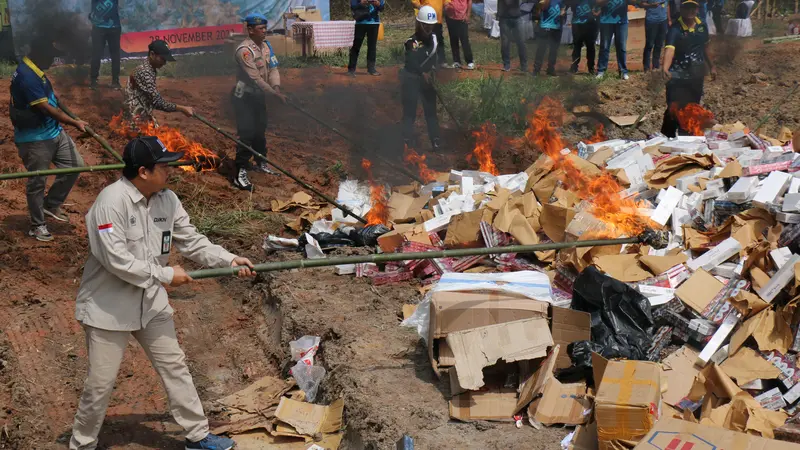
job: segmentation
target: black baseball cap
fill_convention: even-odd
[[[123,160],[126,166],[136,168],[150,165],[158,163],[167,163],[180,160],[184,156],[184,152],[170,152],[158,137],[152,136],[142,136],[134,139],[129,142],[124,149]]]
[[[155,40],[149,44],[148,49],[153,52],[162,57],[167,61],[176,61],[172,55],[171,50],[168,45],[166,41],[162,40]]]

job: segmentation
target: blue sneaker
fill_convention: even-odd
[[[185,450],[230,450],[235,446],[235,442],[231,439],[219,436],[209,433],[204,439],[198,442],[192,442],[188,440],[185,441]]]

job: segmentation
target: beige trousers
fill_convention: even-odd
[[[186,430],[186,438],[191,441],[199,441],[206,437],[209,429],[207,420],[187,366],[185,362],[185,355],[178,345],[172,313],[163,311],[148,323],[146,328],[133,332],[104,330],[84,325],[88,352],[89,368],[83,391],[73,425],[73,431],[69,446],[69,450],[94,450],[98,444],[98,437],[114,387],[118,372],[131,333],[143,348],[160,377],[168,396],[171,413],[178,424]]]

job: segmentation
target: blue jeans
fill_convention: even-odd
[[[521,29],[520,18],[499,18],[499,22],[501,46],[501,56],[503,61],[504,67],[510,67],[511,59],[511,45],[512,41],[516,44],[520,60],[520,69],[527,72],[527,53],[526,44]]]
[[[668,29],[668,24],[666,20],[665,21],[656,23],[645,22],[645,30],[646,42],[643,54],[643,70],[648,72],[651,68],[655,70],[660,69],[660,63],[661,51],[664,46]],[[652,67],[651,64],[651,53],[652,55]]]
[[[626,62],[626,51],[628,31],[628,23],[622,23],[620,24],[600,24],[600,51],[597,72],[599,73],[607,71],[610,54],[611,41],[613,36],[619,70],[621,74],[628,74]]]

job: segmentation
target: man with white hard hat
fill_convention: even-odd
[[[437,14],[434,8],[430,6],[422,6],[417,13],[415,34],[405,42],[405,66],[401,72],[403,113],[403,134],[405,145],[414,147],[414,123],[416,118],[418,101],[421,98],[431,144],[434,150],[440,151],[439,125],[436,109],[436,94],[433,84],[433,74],[437,60],[436,55],[439,43],[434,31],[434,27],[438,22]]]

